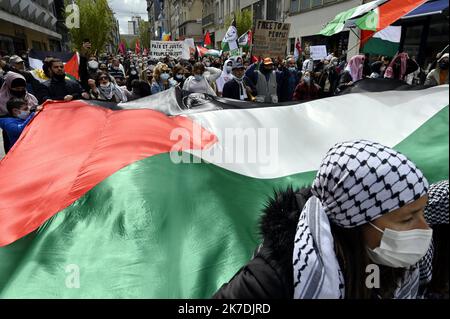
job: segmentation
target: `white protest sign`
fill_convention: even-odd
[[[325,45],[318,45],[316,46],[310,46],[310,55],[313,60],[320,60],[325,58],[328,56],[327,49]]]
[[[189,59],[189,48],[184,41],[151,41],[150,48],[150,56],[155,59],[159,59],[168,56],[178,59]]]

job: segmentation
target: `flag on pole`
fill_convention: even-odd
[[[296,40],[294,52],[294,57],[296,61],[298,61],[301,55],[302,50],[301,45],[300,39],[298,37]]]
[[[140,54],[141,50],[140,47],[140,43],[139,39],[137,39],[135,45],[135,52],[136,54]]]
[[[213,47],[212,42],[209,31],[207,31],[204,37],[204,42],[203,46],[209,49],[212,49]]]
[[[209,50],[207,48],[200,46],[197,45],[196,47],[197,49],[198,55],[201,57],[205,56],[205,55]]]
[[[248,51],[249,48],[252,43],[252,31],[250,30],[248,31],[239,37],[238,42],[239,47],[241,47],[245,50],[243,51]]]
[[[233,19],[232,23],[229,27],[227,32],[224,37],[222,41],[222,51],[225,52],[234,51],[238,49],[238,31],[237,31],[235,19]]]
[[[119,52],[123,55],[127,54],[126,53],[126,47],[124,42],[121,42],[119,45]]]

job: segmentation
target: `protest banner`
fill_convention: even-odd
[[[189,48],[184,41],[151,41],[150,50],[150,56],[155,59],[159,59],[168,56],[178,59],[189,59]]]
[[[283,23],[274,21],[258,20],[256,22],[255,31],[253,39],[253,49],[252,53],[254,56],[275,57],[284,57],[286,50],[290,27],[290,23]]]

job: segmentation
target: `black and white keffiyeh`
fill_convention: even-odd
[[[434,225],[449,224],[449,180],[445,180],[431,185],[428,195],[428,202],[425,208],[424,212],[425,218],[428,224],[432,226]]]
[[[428,202],[424,212],[425,219],[430,226],[449,224],[449,183],[447,179],[431,185],[428,194]],[[424,257],[419,261],[420,275],[420,280],[421,284],[425,284],[431,281],[432,277],[432,266],[434,251],[432,242],[432,246]]]
[[[312,186],[313,196],[308,200],[299,217],[294,245],[293,259],[294,277],[294,298],[344,298],[345,289],[343,276],[334,249],[334,241],[330,228],[330,222],[342,227],[351,228],[365,224],[418,199],[428,192],[428,182],[419,169],[403,155],[392,149],[374,142],[360,141],[340,143],[330,149],[323,160]],[[416,298],[419,284],[419,267],[412,267],[405,275],[393,298]]]

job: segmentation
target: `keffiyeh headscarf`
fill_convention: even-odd
[[[294,284],[294,298],[344,298],[345,286],[343,276],[334,249],[334,241],[331,231],[330,222],[343,228],[353,228],[374,220],[385,214],[404,206],[427,194],[428,190],[428,182],[419,169],[403,155],[392,149],[374,142],[360,141],[340,143],[330,149],[323,160],[312,186],[312,197],[308,200],[299,217],[293,252]],[[419,280],[419,273],[417,269],[407,272],[403,281],[409,283],[396,290],[394,297],[401,298],[416,297]]]

